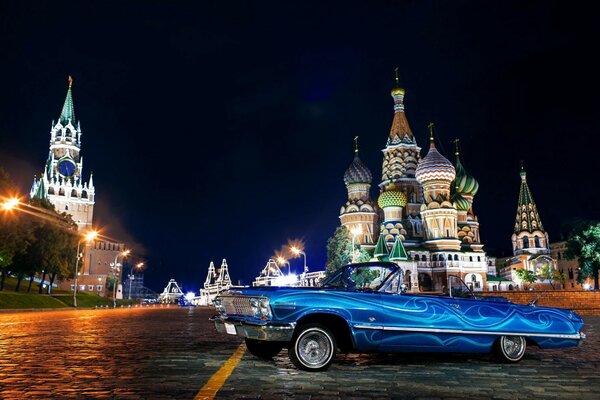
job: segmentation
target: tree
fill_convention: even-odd
[[[538,278],[542,280],[546,280],[550,283],[552,288],[555,289],[554,283],[557,281],[565,281],[566,279],[564,272],[561,272],[553,266],[549,264],[544,264],[539,270],[538,274]]]
[[[3,210],[0,218],[0,290],[4,290],[4,282],[7,274],[12,268],[15,256],[21,252],[25,251],[28,244],[29,234],[27,228],[23,223],[20,213],[13,211]],[[13,196],[16,192],[16,187],[5,170],[0,167],[0,202],[4,202],[6,198]]]
[[[577,259],[579,263],[579,270],[577,279],[579,283],[583,283],[585,279],[593,277],[594,281],[594,289],[599,291],[600,249],[600,223],[596,222],[588,222],[581,225],[572,232],[567,241],[567,250],[565,254],[568,260]]]
[[[537,278],[534,272],[527,270],[522,269],[520,270],[516,270],[515,273],[517,277],[522,283],[524,285],[524,289],[528,288],[529,284],[534,283],[537,279]]]
[[[15,256],[13,270],[17,275],[17,283],[16,290],[18,290],[22,279],[27,275],[31,276],[41,272],[41,280],[45,281],[46,273],[50,278],[50,284],[47,291],[50,291],[53,283],[57,277],[61,279],[74,276],[74,268],[78,239],[77,226],[67,213],[57,214],[53,206],[48,200],[40,199],[32,199],[29,206],[36,210],[35,215],[28,215],[25,224],[29,226],[31,236],[29,245],[26,251]],[[41,284],[38,293],[42,292]]]
[[[351,261],[352,245],[352,241],[349,230],[343,226],[337,227],[332,237],[327,240],[327,256],[326,271],[329,276],[331,274],[341,267],[350,263]]]

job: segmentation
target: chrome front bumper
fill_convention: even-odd
[[[269,323],[262,325],[253,324],[246,321],[223,318],[219,316],[216,316],[211,318],[215,325],[216,330],[220,333],[225,333],[235,335],[246,338],[258,340],[287,342],[291,341],[296,323],[285,323],[281,324]]]

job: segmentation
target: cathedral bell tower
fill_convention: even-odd
[[[80,122],[76,121],[72,96],[72,89],[73,79],[69,76],[69,85],[65,101],[58,121],[51,124],[49,154],[44,169],[39,179],[35,178],[30,193],[30,197],[48,199],[55,207],[58,212],[65,212],[71,215],[81,231],[91,227],[92,224],[95,190],[91,174],[88,183],[83,180],[83,158],[80,153],[82,132]]]
[[[396,67],[395,86],[391,91],[391,95],[394,101],[394,115],[386,146],[383,150],[382,180],[380,184],[381,194],[378,201],[385,214],[382,217],[381,232],[390,246],[394,243],[397,234],[402,234],[401,240],[409,240],[406,245],[414,245],[411,241],[419,240],[423,233],[421,220],[419,216],[420,206],[422,202],[420,187],[415,177],[416,168],[420,160],[420,149],[417,145],[415,137],[406,118],[404,102],[405,90],[399,86],[398,68]]]

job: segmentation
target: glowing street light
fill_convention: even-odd
[[[131,300],[131,295],[132,281],[133,281],[135,277],[133,272],[133,268],[134,268],[132,265],[129,277],[129,290],[128,299]],[[134,266],[138,270],[139,270],[144,266],[144,262],[140,262]]]
[[[119,256],[126,257],[130,254],[130,250],[126,250],[117,254],[115,257],[114,263],[110,264],[115,280],[114,279],[113,294],[113,308],[116,308],[116,296],[118,279],[119,273],[119,269],[121,266],[121,264],[117,262]]]
[[[1,206],[3,210],[8,211],[9,211],[17,207],[17,206],[20,202],[18,198],[9,198],[4,201]]]
[[[80,246],[83,241],[89,243],[93,241],[98,235],[98,231],[89,231],[78,241],[76,261],[75,268],[74,287],[73,296],[73,301],[74,307],[77,307],[77,298],[78,276],[79,273],[78,268],[79,261],[82,256],[80,252]]]
[[[297,247],[295,246],[291,246],[290,249],[294,255],[302,255],[304,260],[304,273],[308,272],[308,269],[306,263],[306,256],[305,252],[301,250]]]
[[[288,274],[289,276],[291,272],[291,268],[290,264],[284,257],[280,256],[279,255],[276,260],[278,264],[282,266],[286,264],[287,264],[288,268]]]
[[[356,252],[355,245],[355,241],[356,237],[362,234],[362,227],[363,226],[359,225],[352,228],[351,227],[352,241],[352,263],[356,262],[355,261]]]

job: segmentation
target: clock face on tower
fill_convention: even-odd
[[[69,158],[66,158],[58,161],[57,168],[59,174],[64,177],[70,177],[74,174],[76,170],[76,166],[74,162],[74,161]]]

